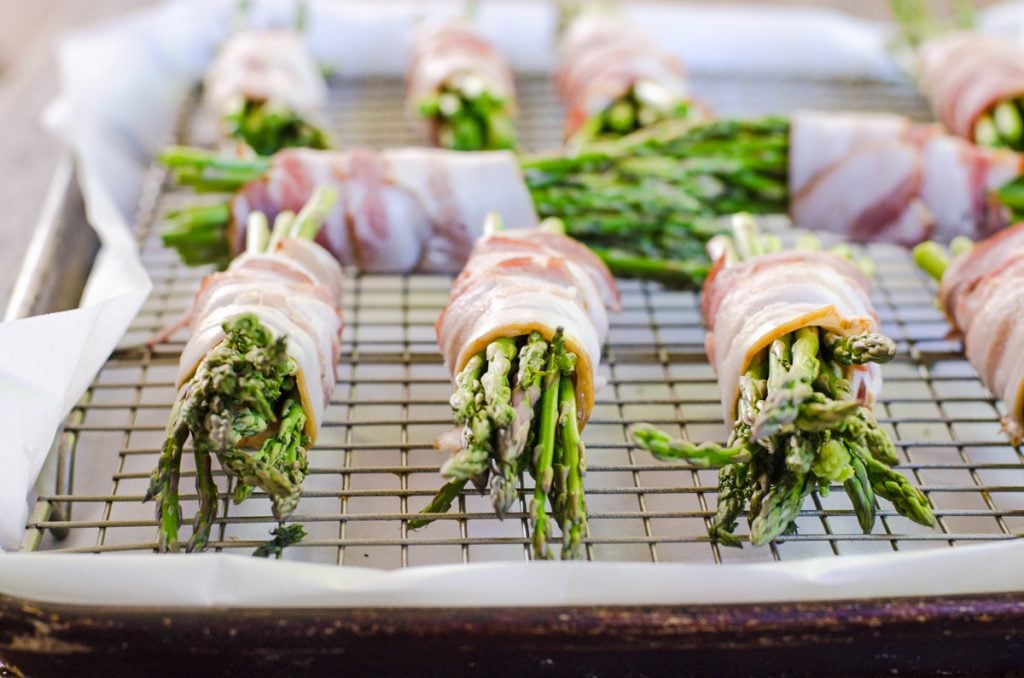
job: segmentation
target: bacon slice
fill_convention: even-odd
[[[508,102],[510,113],[515,111],[515,89],[513,73],[501,53],[481,35],[471,27],[463,23],[451,23],[423,26],[417,30],[406,75],[407,89],[407,104],[413,117],[417,119],[416,111],[420,102],[435,95],[447,84],[456,85],[467,77],[477,78],[489,93]],[[435,129],[431,128],[428,134],[433,144],[437,142]]]
[[[974,32],[956,32],[927,42],[918,50],[917,61],[921,89],[929,99],[937,118],[956,135],[973,140],[975,124],[980,116],[999,102],[1024,95],[1024,50],[1016,43],[999,37],[984,35]]]
[[[940,301],[951,323],[962,337],[967,358],[991,392],[1003,401],[1006,411],[1002,424],[1016,445],[1024,439],[1024,347],[1024,224],[1019,224],[978,243],[972,251],[954,260],[943,275],[939,291]]]
[[[246,100],[269,103],[275,107],[296,112],[309,120],[318,120],[326,106],[327,88],[319,68],[309,52],[301,35],[290,29],[271,29],[240,32],[228,40],[218,52],[204,79],[204,106],[218,123],[241,102]]]
[[[587,118],[601,111],[626,93],[636,84],[645,81],[658,84],[679,102],[688,99],[686,74],[681,62],[672,55],[662,50],[644,34],[623,24],[621,20],[611,16],[596,14],[585,14],[573,21],[562,40],[555,77],[556,88],[567,110],[564,134],[566,138],[571,137]]]
[[[241,251],[245,241],[244,225],[251,210],[263,211],[271,219],[284,210],[298,211],[319,184],[337,188],[340,197],[316,239],[340,262],[368,272],[458,272],[466,261],[488,212],[496,211],[506,223],[517,227],[535,225],[537,218],[515,155],[504,151],[465,153],[433,149],[412,148],[377,151],[355,149],[343,152],[288,148],[274,155],[271,169],[263,178],[244,186],[232,201],[233,228],[232,241],[236,251]]]
[[[1022,173],[1022,157],[1010,151],[978,147],[962,139],[948,135],[937,125],[915,124],[900,115],[855,113],[837,114],[805,111],[793,115],[790,134],[789,184],[791,199],[791,216],[800,227],[837,232],[854,241],[878,241],[912,245],[929,238],[947,241],[959,234],[979,239],[1007,225],[1008,213],[992,197],[992,192]]]
[[[802,327],[821,327],[837,335],[846,336],[879,330],[879,322],[870,300],[870,283],[855,265],[846,259],[823,252],[787,251],[761,256],[726,268],[720,259],[703,287],[702,310],[709,329],[706,339],[706,350],[718,377],[724,421],[730,422],[735,419],[740,379],[756,354],[777,339]],[[856,396],[869,407],[881,389],[881,372],[876,364],[847,368]]]
[[[522,336],[536,330],[550,340],[559,326],[563,328],[567,349],[577,354],[576,385],[580,423],[584,425],[593,409],[596,371],[608,329],[608,309],[619,311],[620,301],[614,279],[602,261],[586,248],[566,236],[531,229],[504,232],[484,237],[478,241],[465,268],[453,284],[449,302],[436,323],[437,340],[452,377],[461,371],[469,359],[497,338]]]
[[[202,360],[226,337],[221,327],[224,322],[244,313],[254,313],[275,336],[287,338],[287,351],[298,367],[297,384],[307,418],[307,432],[314,441],[334,387],[343,325],[340,309],[343,280],[341,269],[330,254],[314,243],[301,240],[284,240],[274,252],[255,254],[245,254],[235,259],[226,271],[206,276],[190,313],[191,335],[182,353],[176,382],[179,389],[192,377]]]

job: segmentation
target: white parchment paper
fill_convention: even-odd
[[[135,605],[321,606],[326,605],[519,605],[614,603],[726,602],[969,593],[1021,588],[1023,544],[1004,543],[897,555],[819,559],[777,564],[728,566],[540,563],[429,567],[390,572],[216,555],[184,556],[125,555],[113,557],[42,554],[0,554],[0,592],[49,601]],[[91,381],[150,291],[151,282],[141,265],[130,225],[144,170],[158,147],[167,141],[182,95],[199,79],[216,48],[230,33],[235,0],[181,0],[129,15],[67,37],[58,47],[63,92],[48,114],[48,122],[75,157],[90,222],[103,246],[80,310],[0,324],[0,427],[6,434],[0,456],[0,548],[16,548],[25,524],[28,494],[60,422]],[[628,5],[628,19],[647,30],[695,70],[884,79],[900,77],[885,51],[888,28],[823,10],[658,5]],[[342,76],[400,75],[415,23],[460,14],[462,2],[315,2],[310,3],[308,37],[316,58]],[[475,20],[519,71],[547,72],[553,64],[555,15],[548,3],[487,0]],[[294,2],[253,2],[252,24],[289,24]],[[493,586],[497,575],[512,585]]]

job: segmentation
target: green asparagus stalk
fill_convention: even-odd
[[[582,557],[582,539],[586,530],[586,510],[582,485],[585,465],[583,444],[579,437],[575,386],[571,376],[561,376],[559,388],[559,424],[561,431],[562,451],[564,464],[567,469],[565,487],[566,495],[564,503],[562,522],[563,546],[562,559],[578,559]]]
[[[421,101],[417,106],[418,116],[430,122],[436,143],[441,147],[461,151],[496,150],[513,149],[518,145],[510,111],[510,102],[488,90],[484,81],[477,75],[461,75],[443,84],[437,93]]]
[[[843,365],[860,365],[872,362],[877,363],[885,363],[890,361],[896,356],[896,346],[892,339],[877,333],[867,332],[860,335],[841,337],[831,334],[826,334],[825,339],[829,351],[835,361]]]
[[[301,147],[319,149],[325,149],[330,147],[329,135],[322,129],[312,124],[295,111],[291,110],[274,108],[269,102],[247,99],[224,118],[228,128],[228,134],[249,146],[259,156],[269,156],[284,148],[291,147]]]
[[[307,536],[304,527],[298,524],[288,525],[282,524],[270,532],[273,538],[260,546],[253,552],[252,556],[267,558],[271,556],[280,556],[285,548],[299,542]]]
[[[636,445],[650,452],[658,459],[663,461],[684,460],[698,468],[716,468],[731,464],[742,464],[750,461],[752,452],[746,440],[732,447],[725,447],[713,442],[707,442],[696,444],[689,441],[671,437],[649,423],[638,423],[630,426],[629,435]]]
[[[541,399],[537,446],[533,449],[533,460],[535,484],[534,495],[530,505],[530,515],[533,526],[532,538],[534,557],[541,559],[549,559],[553,556],[548,543],[552,532],[547,510],[548,496],[551,491],[554,473],[552,467],[555,454],[556,438],[556,429],[558,417],[558,393],[560,377],[554,346],[552,346],[544,379]]]
[[[927,497],[920,490],[913,486],[907,478],[898,472],[870,456],[863,459],[872,488],[875,494],[890,501],[900,514],[924,526],[931,527],[936,526],[936,520]]]

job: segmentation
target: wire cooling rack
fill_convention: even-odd
[[[715,379],[703,353],[703,333],[697,295],[638,281],[620,281],[625,310],[613,320],[600,374],[606,380],[585,433],[588,467],[585,484],[590,518],[585,555],[598,560],[735,562],[927,548],[1009,538],[1021,531],[1024,518],[1024,462],[999,431],[999,409],[963,358],[958,342],[945,340],[949,328],[933,303],[933,287],[899,249],[880,246],[867,249],[877,264],[875,303],[886,331],[900,343],[900,358],[884,367],[885,390],[875,412],[900,450],[901,468],[931,497],[940,526],[932,531],[897,516],[884,501],[874,532],[863,536],[844,492],[808,499],[797,521],[799,531],[765,548],[720,549],[705,536],[716,501],[716,472],[660,462],[627,443],[627,425],[644,419],[696,440],[725,439]],[[443,276],[349,276],[345,299],[346,330],[337,384],[318,443],[310,453],[310,474],[294,522],[304,523],[310,536],[286,552],[285,558],[389,568],[426,564],[530,558],[526,491],[511,514],[500,522],[491,511],[488,497],[469,491],[459,498],[452,511],[418,532],[407,525],[442,483],[434,438],[452,426],[449,379],[434,342],[433,324],[446,301],[450,278]],[[196,201],[192,194],[171,191],[155,167],[140,205],[139,236],[143,259],[156,286],[123,341],[66,422],[58,443],[56,490],[41,495],[26,529],[23,549],[94,552],[151,551],[157,543],[152,505],[140,503],[156,460],[175,392],[173,381],[185,332],[150,350],[144,340],[186,311],[205,271],[188,269],[159,244],[160,216],[167,209]],[[752,115],[804,107],[898,111],[922,119],[929,115],[921,99],[904,86],[862,82],[795,81],[718,75],[695,78],[695,93],[724,115]],[[399,81],[336,82],[330,115],[341,146],[415,144],[419,139],[405,118]],[[210,548],[248,554],[274,525],[266,498],[256,495],[239,506],[231,505],[229,478],[217,472],[222,501]],[[526,78],[520,84],[520,135],[528,150],[557,145],[561,112],[543,78]],[[186,525],[195,509],[194,473],[187,455],[182,481]],[[191,112],[184,110],[181,128],[187,131]]]

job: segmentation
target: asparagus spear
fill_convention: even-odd
[[[247,99],[225,117],[229,130],[229,134],[245,143],[259,156],[269,156],[286,147],[302,147],[318,149],[330,148],[329,137],[325,131],[307,121],[295,111],[272,108],[268,102]]]
[[[564,463],[567,469],[566,488],[562,522],[563,544],[562,559],[579,559],[582,555],[582,539],[586,529],[586,509],[584,501],[582,482],[585,464],[583,444],[579,437],[575,387],[571,376],[562,376],[559,385],[559,399],[561,438]]]
[[[481,379],[487,413],[500,440],[506,438],[517,412],[512,405],[512,392],[509,376],[512,369],[512,361],[518,355],[515,341],[510,338],[502,338],[490,343],[486,350],[487,370]],[[515,499],[515,459],[506,457],[500,450],[496,456],[496,472],[492,479],[491,486],[492,501],[497,512],[502,516]]]
[[[877,333],[867,332],[860,335],[841,337],[830,334],[826,335],[825,339],[829,351],[835,361],[843,365],[859,365],[871,362],[878,363],[890,362],[896,355],[896,346],[892,339]]]
[[[494,429],[493,424],[484,406],[484,394],[480,379],[485,359],[483,354],[477,354],[471,358],[457,378],[457,389],[450,400],[458,422],[465,425],[463,436],[465,445],[460,451],[446,460],[441,469],[442,474],[451,480],[464,480],[482,474],[487,470],[491,451],[491,435]]]
[[[553,340],[544,380],[540,406],[540,415],[537,446],[533,449],[535,488],[529,511],[533,528],[532,538],[534,557],[541,559],[549,559],[553,556],[548,541],[551,535],[550,519],[547,513],[547,500],[553,481],[552,463],[555,455],[556,435],[556,428],[558,417],[558,392],[560,381],[560,375]]]
[[[746,463],[751,459],[752,451],[745,440],[731,447],[725,447],[713,442],[707,442],[696,444],[686,440],[673,438],[649,423],[638,423],[630,426],[629,435],[636,445],[651,452],[657,458],[663,461],[684,460],[700,468],[717,468],[725,465]]]

